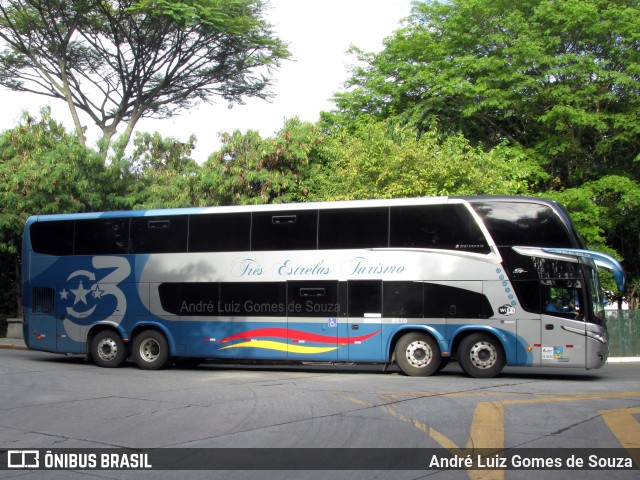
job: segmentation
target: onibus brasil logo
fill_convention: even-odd
[[[66,317],[63,323],[68,336],[75,341],[83,341],[90,326],[83,325],[77,321],[90,317],[95,311],[100,301],[104,302],[107,297],[114,297],[115,302],[109,301],[114,304],[113,310],[105,316],[104,322],[117,327],[121,322],[127,307],[126,297],[118,285],[129,276],[131,269],[129,263],[125,258],[119,257],[95,256],[92,260],[92,266],[94,270],[111,269],[110,273],[98,280],[96,275],[93,271],[85,270],[76,270],[67,277],[67,285],[59,293],[61,301],[67,302],[66,310]]]

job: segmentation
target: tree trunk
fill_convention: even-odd
[[[61,89],[70,111],[74,124],[79,143],[83,146],[86,146],[86,140],[84,134],[84,130],[79,118],[78,112],[73,100],[71,89],[69,85],[65,69],[64,61],[60,58],[59,62],[59,66],[61,74],[62,84]]]
[[[103,135],[99,142],[99,151],[103,161],[106,164],[111,143],[113,136],[116,131],[115,127],[113,124],[110,126],[102,128]]]
[[[137,109],[133,111],[133,112],[131,117],[127,123],[126,129],[121,136],[118,142],[117,147],[117,155],[120,159],[124,156],[125,150],[131,139],[135,126],[140,118],[143,110]]]

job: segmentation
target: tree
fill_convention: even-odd
[[[92,211],[101,209],[108,184],[105,180],[107,171],[99,155],[79,144],[76,137],[67,133],[63,126],[51,119],[49,110],[44,109],[40,119],[25,114],[22,122],[16,128],[3,132],[0,138],[0,204],[2,209],[0,216],[0,252],[8,254],[0,257],[4,261],[12,261],[10,268],[2,268],[3,275],[9,275],[16,286],[14,293],[19,302],[19,256],[23,228],[26,220],[31,215]]]
[[[69,107],[79,139],[84,143],[84,131],[78,112],[83,111],[102,130],[101,151],[105,160],[113,137],[123,122],[126,126],[119,143],[121,151],[128,144],[135,126],[142,117],[167,118],[201,101],[208,102],[219,96],[231,104],[241,102],[244,97],[267,98],[270,94],[268,73],[289,55],[286,45],[272,34],[270,25],[262,18],[264,3],[260,0],[118,0],[86,0],[70,2],[62,0],[2,0],[0,4],[0,35],[7,47],[0,56],[0,84],[12,90],[30,92],[64,100]]]
[[[294,119],[289,119],[275,137],[264,139],[255,131],[242,132],[236,131],[230,134],[223,134],[223,147],[212,155],[202,168],[202,186],[204,190],[203,197],[212,205],[233,205],[292,202],[308,200],[319,165],[324,136],[317,126]]]
[[[409,197],[422,196],[491,194],[528,194],[534,191],[536,184],[546,180],[544,172],[534,163],[529,161],[514,148],[499,146],[487,152],[473,146],[461,136],[440,137],[435,129],[420,135],[414,126],[400,125],[396,120],[363,123],[351,130],[344,128],[332,132],[324,141],[323,156],[331,160],[321,171],[316,183],[320,185],[311,195],[324,200]]]
[[[557,192],[545,192],[544,196],[549,196],[561,202],[568,210],[577,228],[589,248],[610,253],[622,259],[629,283],[640,283],[640,183],[623,176],[609,175],[580,186]]]
[[[195,148],[196,140],[195,136],[191,136],[187,143],[181,142],[171,138],[163,139],[159,133],[137,133],[134,142],[135,149],[130,160],[123,162],[121,179],[125,185],[125,192],[123,196],[127,203],[121,207],[128,209],[141,209],[185,207],[201,205],[202,198],[200,194],[200,169],[196,162],[190,157],[191,151]]]
[[[416,2],[406,25],[385,41],[385,49],[376,55],[355,50],[360,62],[348,83],[349,90],[336,95],[337,110],[333,119],[341,125],[354,125],[367,117],[382,118],[400,117],[428,132],[435,121],[444,134],[462,135],[476,145],[484,145],[488,148],[507,142],[523,149],[556,179],[549,187],[571,187],[612,173],[628,175],[640,180],[640,50],[637,43],[640,26],[640,6],[636,0],[525,0],[517,2],[506,0],[453,0],[444,2]]]

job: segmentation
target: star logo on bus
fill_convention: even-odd
[[[94,299],[100,299],[105,292],[105,291],[101,289],[99,284],[97,283],[91,287],[91,293]]]
[[[96,305],[89,305],[92,296],[94,300],[100,298],[104,292],[100,288],[96,282],[92,286],[90,282],[95,282],[96,278],[94,273],[86,270],[78,270],[67,277],[68,282],[78,277],[77,287],[64,288],[59,293],[62,300],[70,301],[69,295],[73,296],[73,306],[66,306],[66,312],[70,317],[79,318],[86,318],[92,314],[96,309]],[[86,282],[90,285],[87,289],[85,285]],[[82,305],[87,308],[83,309]]]
[[[70,289],[71,293],[73,293],[75,297],[74,304],[74,306],[79,303],[81,302],[87,305],[87,293],[91,292],[91,288],[90,290],[85,289],[83,284],[81,280],[80,280],[78,288],[74,289]]]
[[[91,259],[92,270],[86,269],[76,270],[67,277],[65,286],[59,291],[60,299],[64,306],[65,317],[63,321],[64,328],[68,336],[74,341],[86,342],[86,336],[91,326],[97,322],[106,322],[113,326],[119,325],[123,318],[127,308],[127,300],[126,296],[119,286],[131,273],[131,266],[125,257],[96,256]],[[106,271],[106,275],[97,274],[93,272],[102,270]],[[102,305],[100,311],[96,312],[98,304]],[[96,316],[92,317],[95,312]]]

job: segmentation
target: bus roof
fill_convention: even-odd
[[[555,209],[559,206],[555,201],[533,197],[511,196],[442,196],[438,197],[426,197],[387,199],[351,200],[271,204],[224,206],[196,207],[137,210],[92,212],[83,213],[32,215],[26,223],[40,221],[79,220],[86,219],[155,216],[190,215],[213,213],[228,213],[281,211],[300,210],[355,208],[366,208],[392,206],[406,206],[453,203],[498,202],[521,202],[546,204]]]

